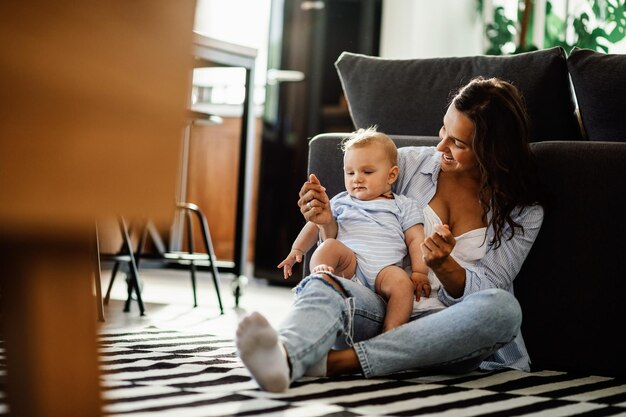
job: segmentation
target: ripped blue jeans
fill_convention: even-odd
[[[377,294],[360,284],[346,279],[336,278],[348,296],[344,295],[321,277],[313,275],[304,279],[295,289],[296,296],[293,307],[281,324],[278,331],[280,340],[286,348],[292,369],[291,380],[295,380],[303,376],[307,369],[324,358],[331,349],[342,349],[353,347],[357,355],[365,377],[374,377],[411,369],[434,369],[444,373],[466,372],[477,369],[482,361],[505,344],[513,340],[518,333],[521,322],[521,311],[517,302],[511,294],[503,290],[495,289],[485,290],[466,296],[464,301],[444,309],[431,311],[411,318],[410,322],[381,335],[386,307],[385,301]]]

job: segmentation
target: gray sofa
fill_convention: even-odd
[[[575,49],[568,57],[561,48],[546,50],[506,57],[475,57],[414,60],[390,60],[345,53],[338,60],[336,66],[346,94],[355,128],[373,125],[390,134],[399,147],[434,145],[451,89],[463,84],[475,75],[498,76],[516,84],[525,96],[532,122],[532,150],[538,161],[545,204],[545,220],[539,235],[515,283],[515,292],[522,306],[524,316],[522,327],[534,370],[556,370],[577,373],[626,377],[626,345],[623,341],[626,324],[626,243],[626,118],[623,114],[626,94],[626,57]],[[317,174],[331,196],[343,189],[342,154],[337,145],[346,134],[324,133],[310,139],[309,172]],[[305,262],[304,274],[309,273]]]

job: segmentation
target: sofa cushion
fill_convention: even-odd
[[[536,157],[545,196],[545,216],[540,232],[515,282],[515,293],[522,306],[523,314],[522,332],[531,358],[533,369],[552,369],[626,376],[626,356],[620,334],[626,314],[626,304],[623,299],[626,289],[626,264],[623,260],[625,250],[626,222],[623,217],[626,212],[626,177],[624,170],[626,143],[577,141],[532,143],[531,148]]]
[[[344,52],[335,63],[349,106],[351,117],[356,128],[378,125],[379,129],[389,134],[437,136],[450,97],[450,92],[460,87],[476,76],[499,77],[515,84],[522,92],[526,101],[531,121],[531,141],[556,140],[580,140],[581,134],[575,111],[575,104],[568,76],[565,53],[561,47],[507,56],[482,56],[415,59],[388,59]]]
[[[626,107],[626,55],[601,53],[586,49],[574,48],[567,59],[567,63],[577,100],[582,121],[588,140],[597,141],[617,141],[626,142],[626,118],[621,115]]]

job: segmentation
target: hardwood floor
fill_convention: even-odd
[[[188,271],[165,268],[145,269],[140,271],[143,286],[142,295],[145,307],[145,315],[140,317],[137,302],[133,300],[130,312],[123,312],[123,307],[126,296],[126,284],[124,275],[117,276],[113,284],[110,303],[104,306],[105,322],[100,324],[100,333],[112,330],[144,328],[151,325],[159,328],[219,335],[226,337],[233,337],[238,323],[243,316],[256,310],[264,314],[272,324],[276,327],[292,303],[292,295],[290,287],[281,287],[267,284],[265,280],[251,278],[243,287],[243,294],[239,300],[239,307],[235,309],[235,304],[232,287],[233,279],[232,274],[221,274],[221,292],[224,314],[220,316],[217,298],[210,273],[201,271],[197,275],[197,289],[198,307],[194,308],[191,282]],[[110,270],[106,269],[102,273],[102,289],[105,294],[110,278]]]

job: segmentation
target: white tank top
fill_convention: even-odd
[[[463,267],[474,264],[485,255],[487,247],[486,234],[487,228],[484,227],[472,230],[455,237],[456,243],[451,253],[456,262]],[[437,293],[441,287],[441,283],[433,271],[429,269],[429,279],[431,286],[431,296],[428,298],[421,297],[419,302],[414,302],[413,313],[443,307],[445,307],[437,297]],[[427,204],[424,209],[424,232],[426,237],[435,232],[435,225],[441,225],[442,221],[433,209]]]

